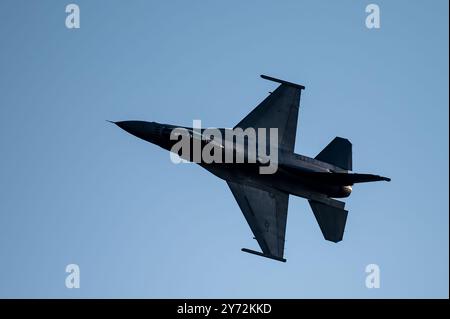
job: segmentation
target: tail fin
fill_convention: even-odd
[[[315,158],[315,159],[334,165],[343,169],[351,171],[352,169],[352,145],[350,141],[346,139],[339,137],[335,137]]]
[[[348,211],[342,208],[327,205],[323,203],[309,199],[309,203],[311,207],[322,232],[325,239],[334,242],[338,242],[342,240],[346,223]]]

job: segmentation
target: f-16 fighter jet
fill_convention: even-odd
[[[195,162],[216,176],[226,181],[260,247],[262,252],[243,248],[242,251],[284,262],[284,250],[289,194],[307,199],[325,239],[334,242],[340,242],[343,237],[348,212],[345,208],[345,203],[335,198],[345,198],[351,195],[353,184],[378,181],[391,181],[386,177],[369,174],[352,173],[352,145],[349,140],[337,136],[314,158],[294,153],[300,98],[304,86],[267,76],[261,74],[261,78],[279,83],[278,87],[232,129],[209,129],[181,127],[153,122],[135,121],[113,122],[119,127],[133,135],[170,151],[181,160]]]

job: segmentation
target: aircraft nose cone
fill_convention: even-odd
[[[137,137],[145,140],[150,142],[154,142],[159,136],[159,124],[153,122],[137,121],[120,121],[118,122],[114,122],[117,126],[129,133]]]

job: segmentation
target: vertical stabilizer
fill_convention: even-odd
[[[350,141],[346,139],[339,137],[335,137],[315,158],[315,159],[334,165],[343,169],[351,171],[352,169],[352,145]]]

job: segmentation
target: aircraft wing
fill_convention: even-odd
[[[289,195],[274,189],[262,189],[247,185],[228,181],[229,186],[251,229],[262,251],[262,253],[243,248],[243,251],[285,262],[287,260],[283,259],[288,206],[288,201]]]
[[[266,133],[268,136],[270,128],[278,128],[278,147],[290,152],[294,151],[297,126],[299,105],[301,92],[304,88],[303,86],[263,75],[261,75],[262,78],[276,82],[281,83],[276,90],[265,99],[243,119],[235,126],[244,129],[251,127],[256,129],[259,128],[266,128]]]

